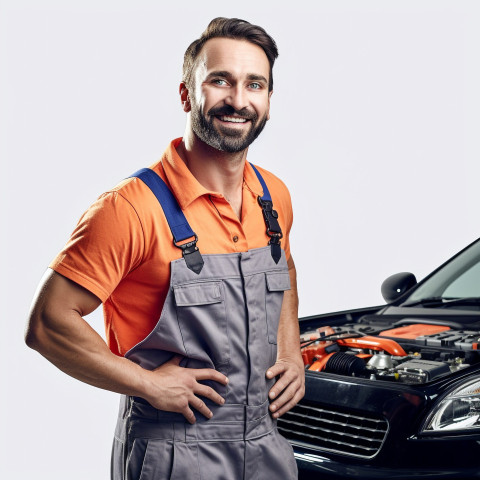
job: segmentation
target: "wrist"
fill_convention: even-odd
[[[284,354],[280,352],[278,353],[277,358],[277,362],[292,362],[296,364],[297,364],[303,368],[304,365],[300,350],[292,352],[291,349],[288,353]]]
[[[138,365],[127,359],[124,360],[127,362],[124,369],[127,374],[127,379],[128,383],[126,386],[126,390],[125,394],[142,398],[147,399],[148,393],[152,391],[152,382],[151,380],[152,372]]]

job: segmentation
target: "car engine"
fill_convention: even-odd
[[[426,383],[437,378],[468,367],[480,361],[480,331],[456,329],[450,326],[421,323],[410,323],[390,328],[386,326],[381,329],[364,324],[345,324],[341,326],[327,326],[303,333],[301,337],[302,357],[307,370],[313,372],[324,372],[357,377],[410,384]]]

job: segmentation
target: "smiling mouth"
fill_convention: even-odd
[[[235,123],[240,123],[240,124],[248,122],[249,120],[245,118],[228,116],[220,116],[216,118],[218,118],[222,121],[224,122]]]

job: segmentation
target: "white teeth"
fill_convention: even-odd
[[[243,118],[226,116],[223,116],[219,118],[223,121],[238,123],[245,123],[247,120]]]

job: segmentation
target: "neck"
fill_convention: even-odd
[[[247,149],[241,152],[235,153],[230,153],[216,150],[203,142],[192,132],[187,132],[177,148],[177,152],[181,158],[198,181],[207,189],[221,193],[231,204],[240,202],[241,209],[241,200],[244,168],[246,159]]]

